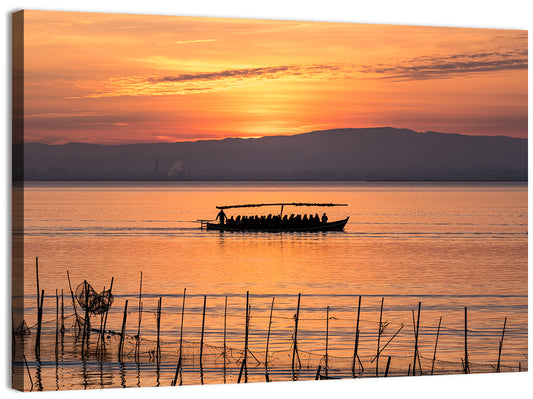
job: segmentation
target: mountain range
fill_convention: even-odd
[[[417,132],[412,130],[382,127],[378,128],[354,128],[326,130],[286,136],[267,136],[259,138],[232,138],[169,143],[148,143],[113,145],[78,143],[51,145],[36,143],[23,143],[24,175],[15,177],[30,180],[347,180],[432,181],[527,181],[527,139],[498,136],[479,136],[432,132]],[[14,148],[14,154],[21,150]]]

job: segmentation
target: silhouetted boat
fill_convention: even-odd
[[[216,219],[223,219],[223,223],[216,223],[206,220],[200,220],[202,226],[209,230],[230,231],[253,231],[276,232],[312,232],[335,231],[342,231],[348,221],[349,217],[340,220],[328,221],[324,214],[322,218],[318,217],[318,213],[310,217],[292,214],[291,216],[283,215],[284,206],[330,207],[335,206],[347,206],[347,204],[319,203],[270,203],[268,204],[250,204],[238,205],[216,206],[220,211]],[[281,210],[278,215],[246,216],[239,216],[235,219],[232,217],[228,219],[224,212],[225,209],[236,208],[240,208],[263,207],[264,206],[281,206]]]

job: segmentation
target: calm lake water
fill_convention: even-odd
[[[297,297],[301,293],[297,344],[302,368],[297,378],[313,380],[319,364],[333,376],[350,377],[359,295],[361,300],[359,356],[362,362],[361,376],[375,375],[378,338],[383,349],[378,360],[381,373],[391,355],[390,375],[406,375],[413,362],[414,317],[421,302],[418,348],[422,359],[419,365],[425,375],[430,371],[438,331],[435,373],[462,372],[465,306],[468,312],[468,356],[472,371],[489,372],[496,366],[503,325],[507,318],[501,357],[502,371],[527,370],[527,185],[495,183],[425,183],[193,182],[85,182],[45,183],[25,183],[25,318],[30,328],[37,322],[35,264],[39,258],[40,289],[45,289],[44,330],[52,340],[55,332],[56,290],[64,292],[65,315],[73,314],[67,269],[74,289],[86,279],[98,292],[113,284],[114,299],[106,329],[120,332],[125,301],[129,302],[126,330],[129,355],[138,329],[140,276],[142,271],[142,312],[141,331],[143,358],[136,362],[131,356],[120,362],[112,352],[104,360],[91,357],[80,360],[78,341],[64,343],[58,357],[51,348],[47,361],[28,355],[31,370],[38,369],[39,390],[74,389],[126,386],[170,385],[176,365],[184,288],[186,296],[183,337],[186,343],[183,384],[236,382],[244,348],[246,291],[250,294],[248,381],[264,381],[264,363],[271,305],[274,300],[269,347],[270,378],[274,380],[290,380]],[[232,233],[201,230],[197,219],[215,219],[217,205],[274,202],[343,202],[347,207],[305,209],[310,213],[328,212],[329,221],[350,216],[344,232],[314,233]],[[158,364],[151,356],[157,337],[155,312],[160,297],[162,302],[160,341],[163,357]],[[205,359],[200,375],[198,369],[202,324],[205,328],[202,348]],[[248,208],[227,215],[258,214],[258,208]],[[223,361],[224,343],[233,351]],[[266,213],[279,213],[279,207],[263,208]],[[284,213],[300,213],[304,208],[284,209]],[[93,317],[93,328],[100,327],[100,318]],[[382,335],[378,333],[382,302]],[[201,322],[205,294],[206,316]],[[72,317],[64,322],[71,329]],[[113,349],[113,333],[108,347]]]

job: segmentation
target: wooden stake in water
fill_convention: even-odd
[[[376,377],[379,377],[379,362],[380,346],[380,342],[382,331],[382,319],[383,307],[384,297],[382,297],[380,310],[380,314],[378,330],[377,348],[376,361]]]
[[[385,372],[384,377],[388,377],[389,369],[391,361],[391,356],[389,356],[388,359]]]
[[[244,351],[243,358],[240,369],[237,383],[240,383],[244,371],[245,377],[245,382],[247,382],[247,368],[246,361],[247,363],[248,341],[248,331],[249,309],[249,293],[247,290],[246,299],[245,322],[245,336]]]
[[[354,352],[352,364],[352,374],[355,379],[355,370],[356,358],[358,358],[358,354],[359,334],[360,334],[359,329],[360,314],[361,306],[361,296],[359,296],[358,310],[357,313],[356,330],[355,337]]]
[[[296,357],[298,357],[298,361],[301,367],[301,364],[299,358],[297,342],[298,326],[299,317],[300,303],[301,295],[299,292],[298,297],[297,311],[295,317],[295,327],[293,343],[292,362],[292,371],[294,375],[295,369],[295,363]]]
[[[400,327],[387,342],[384,346],[381,347],[379,351],[379,355],[381,355],[381,354],[392,341],[401,331],[403,329],[404,325],[402,324]],[[372,363],[376,360],[377,356],[377,355],[369,362]]]
[[[55,358],[57,362],[58,357],[58,353],[59,333],[59,298],[58,291],[56,288],[56,319],[55,328],[56,326],[55,333]]]
[[[64,318],[64,293],[62,288],[61,293],[61,334],[63,335],[65,331]]]
[[[29,378],[32,389],[33,389],[33,382],[30,371],[28,365],[27,360],[24,354],[22,355],[24,360],[24,361]]]
[[[316,375],[315,376],[315,380],[319,380],[320,378],[321,365],[319,364],[318,368],[317,369]]]
[[[415,318],[415,313],[413,309],[412,312],[413,334],[415,337],[416,333],[416,326],[417,324]],[[418,364],[420,372],[420,375],[422,375],[422,368],[419,353],[417,356]],[[413,375],[416,375],[416,367],[417,363],[416,361],[413,365]]]
[[[442,315],[439,320],[439,321],[436,338],[434,349],[433,359],[432,360],[431,375],[433,375],[434,369],[434,365],[436,358],[436,354],[438,341],[440,330],[442,318]]]
[[[139,358],[140,348],[140,335],[142,316],[142,277],[143,275],[141,270],[140,275],[139,293],[138,306],[138,326],[136,338],[135,357],[138,361]]]
[[[107,308],[104,315],[103,320],[103,326],[101,330],[101,342],[102,348],[105,348],[105,340],[104,338],[107,320],[109,309],[110,308]],[[114,281],[114,277],[112,277],[111,280],[109,291],[110,294],[112,294],[112,290]]]
[[[505,317],[504,322],[501,339],[499,345],[498,358],[496,371],[499,372],[500,372],[500,363],[502,348],[504,337],[505,332],[506,324],[507,317]]]
[[[185,304],[186,292],[186,288],[184,288],[182,303],[181,321],[180,324],[180,333],[179,350],[179,354],[180,358],[182,358],[182,354],[183,346],[182,348],[183,338],[183,332],[184,314]]]
[[[76,320],[76,324],[79,331],[81,327],[80,322],[77,311],[74,295],[71,284],[70,275],[69,277],[69,272],[67,269],[67,275],[72,302]]]
[[[184,316],[185,302],[186,292],[186,288],[184,288],[182,303],[181,320],[180,332],[179,349],[179,355],[178,362],[175,373],[174,379],[171,385],[174,386],[177,384],[178,373],[179,374],[181,375],[182,365],[182,353],[183,349],[182,345],[183,341],[183,330]]]
[[[329,306],[327,306],[326,311],[326,333],[325,352],[325,376],[328,377],[328,350],[329,330]]]
[[[200,362],[200,368],[202,368],[203,364],[203,350],[204,334],[205,322],[206,302],[206,296],[204,295],[203,309],[202,320],[201,334],[199,362]]]
[[[270,382],[270,380],[268,372],[268,356],[269,342],[271,329],[273,309],[275,297],[273,297],[272,300],[269,319],[269,324],[268,328],[266,345],[265,356],[265,363],[264,361],[265,367],[265,375],[267,382]]]
[[[35,270],[36,268],[36,288],[37,292],[36,295],[37,305],[37,309],[39,309],[40,303],[40,299],[39,294],[40,296],[39,278],[38,258],[39,257],[36,257]]]
[[[122,325],[119,344],[118,353],[119,361],[122,362],[123,349],[125,336],[125,332],[127,316],[128,300],[126,300],[124,309]]]
[[[415,334],[414,358],[413,364],[417,365],[416,364],[416,361],[418,357],[418,344],[419,328],[420,318],[421,302],[419,302],[418,305],[418,311],[416,327]],[[413,370],[413,376],[417,375],[416,374],[416,367],[414,367]]]
[[[162,301],[162,297],[159,297],[157,309],[157,317],[156,321],[157,325],[157,333],[156,354],[156,360],[158,367],[161,358],[160,337],[161,314]]]
[[[224,381],[224,385],[226,382],[226,358],[227,354],[226,352],[227,348],[226,341],[227,321],[227,296],[225,296],[224,317],[224,322],[223,343],[223,371],[224,377],[223,375]]]
[[[43,308],[44,290],[42,290],[40,296],[40,303],[38,307],[38,322],[36,339],[35,348],[35,353],[37,358],[41,357],[40,356],[40,348],[41,334],[42,322]]]
[[[249,305],[249,293],[247,290],[246,297],[246,302],[245,323],[245,341],[244,356],[243,361],[245,377],[245,382],[247,382],[247,358],[248,350],[249,328],[249,314],[250,310]]]
[[[88,284],[86,280],[84,280],[85,303],[85,313],[83,329],[82,346],[82,358],[84,355],[85,349],[85,347],[86,343],[88,348],[89,329],[90,331],[89,320],[89,305],[88,300],[89,296],[88,288]]]
[[[464,348],[465,352],[464,363],[464,374],[469,373],[469,362],[468,357],[467,338],[467,307],[465,307],[464,312],[464,324],[465,322],[464,333],[465,338],[464,341]]]

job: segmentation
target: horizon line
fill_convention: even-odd
[[[466,136],[479,137],[501,137],[524,140],[528,140],[528,137],[520,137],[501,134],[492,135],[488,134],[462,133],[452,132],[441,132],[433,130],[419,131],[407,128],[403,128],[388,126],[375,126],[373,127],[362,127],[335,128],[320,130],[316,130],[291,134],[281,134],[250,136],[230,136],[218,138],[209,138],[189,139],[173,141],[144,141],[134,142],[112,143],[103,143],[79,141],[69,141],[62,144],[51,144],[35,141],[24,142],[21,144],[40,144],[50,146],[60,146],[72,144],[81,144],[105,146],[120,146],[146,144],[166,144],[189,143],[219,141],[235,139],[242,140],[254,140],[266,138],[281,137],[292,137],[301,135],[339,130],[363,130],[386,129],[409,131],[418,134],[426,134],[431,133]]]

